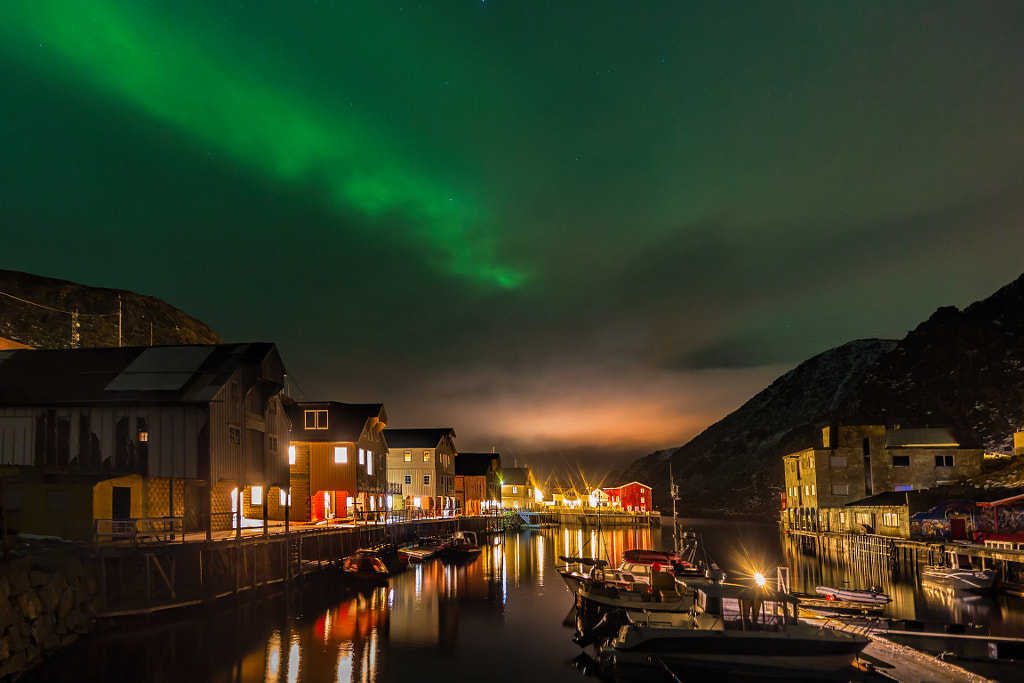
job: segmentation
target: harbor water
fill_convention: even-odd
[[[353,584],[339,574],[327,573],[288,592],[269,593],[246,603],[227,598],[211,607],[139,620],[111,622],[57,654],[22,678],[26,681],[145,681],[278,682],[282,683],[486,680],[490,683],[533,681],[593,681],[579,665],[580,650],[574,643],[573,597],[558,573],[560,554],[616,559],[630,548],[672,548],[671,523],[663,527],[620,527],[568,526],[510,532],[487,540],[480,557],[452,564],[436,559],[410,566],[381,586]],[[798,553],[782,540],[774,524],[688,519],[682,525],[700,535],[709,554],[729,575],[730,581],[745,581],[757,570],[772,578],[778,565],[789,567],[794,591],[812,593],[819,584],[871,587],[853,571],[818,564],[818,559]],[[895,618],[952,623],[985,623],[994,635],[1024,636],[1024,598],[1004,595],[956,596],[925,590],[910,577],[891,579],[882,588],[894,598],[885,615]]]

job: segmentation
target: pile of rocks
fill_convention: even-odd
[[[92,627],[100,605],[96,579],[87,576],[81,561],[73,555],[34,560],[31,556],[14,558],[0,565],[0,681],[16,677],[39,663],[46,654],[70,644]]]

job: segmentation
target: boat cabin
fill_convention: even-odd
[[[797,610],[798,600],[793,596],[762,587],[730,584],[710,584],[696,589],[695,594],[693,612],[695,627],[700,629],[719,630],[743,630],[776,631],[797,623]]]

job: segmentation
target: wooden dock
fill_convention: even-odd
[[[340,568],[344,558],[360,548],[388,544],[398,545],[414,541],[417,537],[448,535],[459,529],[474,531],[481,535],[497,531],[496,519],[492,517],[461,517],[339,527],[292,527],[275,533],[258,528],[207,540],[204,535],[143,545],[99,545],[93,550],[90,560],[97,580],[101,604],[98,616],[105,618],[152,614],[166,610],[198,605],[229,597],[242,598],[270,588],[284,588],[310,575]]]

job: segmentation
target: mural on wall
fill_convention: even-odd
[[[987,533],[1024,533],[1024,501],[1008,505],[990,506],[978,506],[975,512],[975,522],[978,530]]]
[[[971,516],[974,511],[974,505],[967,501],[949,501],[926,511],[916,513],[910,517],[910,533],[912,538],[941,539],[951,539],[952,535],[949,519],[954,516],[966,515]]]

